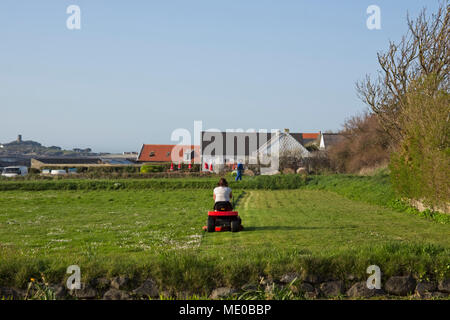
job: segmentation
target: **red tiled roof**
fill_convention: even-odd
[[[304,139],[317,139],[319,135],[319,133],[302,133],[303,140]]]
[[[194,162],[197,163],[200,161],[200,146],[186,145],[181,146],[177,145],[168,145],[148,144],[144,144],[141,149],[138,159],[139,162],[174,162],[183,161],[183,155],[186,151],[190,150],[194,150]],[[175,146],[180,147],[178,156],[174,153],[172,157],[173,150]]]

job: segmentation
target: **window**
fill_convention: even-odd
[[[5,168],[4,171],[4,173],[21,174],[21,172],[20,168]]]
[[[150,152],[150,157],[154,157],[155,156],[155,152],[153,151]]]

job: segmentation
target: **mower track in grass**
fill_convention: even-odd
[[[235,250],[242,248],[271,248],[280,250],[289,249],[301,249],[313,253],[354,248],[363,245],[373,245],[396,242],[403,243],[425,243],[450,247],[450,226],[437,224],[432,221],[423,219],[417,216],[409,215],[387,208],[350,200],[331,191],[301,190],[248,191],[238,210],[245,228],[241,233],[218,233],[208,234],[203,240],[201,246],[207,249],[229,248]]]

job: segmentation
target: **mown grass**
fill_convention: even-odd
[[[98,277],[126,275],[134,279],[143,279],[150,276],[157,280],[162,287],[174,292],[186,291],[204,295],[215,287],[226,285],[236,287],[250,282],[257,283],[260,277],[277,279],[286,272],[312,273],[327,277],[346,279],[348,273],[365,280],[367,265],[378,264],[385,276],[411,273],[420,278],[439,279],[450,277],[450,231],[449,226],[377,205],[352,200],[332,192],[302,189],[269,191],[246,189],[244,198],[239,202],[239,211],[246,229],[240,233],[204,233],[200,228],[205,224],[206,212],[212,207],[211,190],[199,188],[147,189],[118,188],[114,190],[88,190],[4,191],[0,193],[0,285],[24,287],[31,277],[39,278],[42,272],[50,282],[62,282],[68,277],[65,273],[67,266],[77,264],[81,267],[83,282]],[[239,196],[241,189],[235,188],[235,196]]]
[[[310,176],[306,188],[310,189],[323,190],[336,192],[352,200],[362,201],[372,204],[388,206],[396,197],[395,193],[391,185],[389,174],[379,174],[368,176],[339,174],[325,175],[318,175]]]
[[[347,175],[338,174],[326,175],[315,175],[308,177],[297,175],[260,176],[250,177],[245,177],[244,181],[234,182],[232,176],[227,176],[232,188],[238,190],[280,190],[305,188],[309,189],[333,191],[350,199],[377,205],[385,206],[398,211],[416,215],[445,224],[450,224],[450,215],[428,210],[422,212],[412,207],[403,200],[399,199],[392,188],[389,175],[383,171],[371,176]],[[31,180],[16,180],[0,179],[0,191],[10,191],[14,190],[29,191],[60,190],[137,190],[166,190],[193,189],[210,190],[216,186],[218,178],[215,174],[209,177],[195,178],[175,178],[167,179],[163,178],[141,179],[73,179]]]
[[[391,178],[387,173],[382,172],[371,176],[347,175],[340,174],[311,176],[303,188],[317,190],[323,190],[335,192],[349,199],[387,207],[397,211],[416,215],[425,218],[444,224],[450,224],[450,215],[448,214],[427,210],[421,212],[408,204],[397,196],[391,184]]]

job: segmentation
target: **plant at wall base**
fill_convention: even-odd
[[[45,279],[44,275],[41,272],[41,277],[42,281],[38,282],[35,278],[31,278],[29,284],[28,282],[27,292],[25,298],[25,300],[56,300],[55,292],[49,287],[49,285]]]

